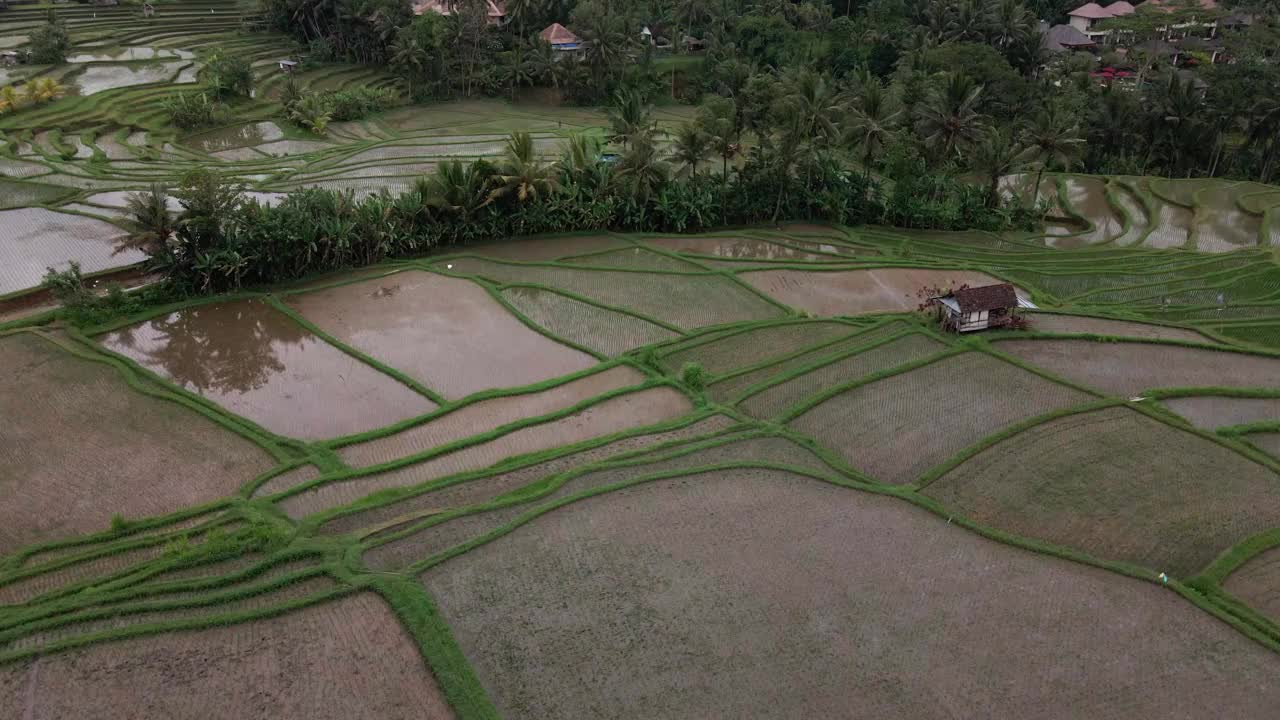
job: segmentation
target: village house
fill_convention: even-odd
[[[945,295],[931,297],[928,303],[938,309],[938,319],[943,328],[949,331],[963,333],[1008,326],[1012,323],[1019,308],[1035,308],[1034,304],[1019,297],[1010,283],[969,288],[962,288]]]
[[[582,49],[583,44],[580,38],[559,23],[554,23],[542,31],[538,37],[550,44],[554,50],[562,52],[576,52]]]
[[[459,0],[417,0],[412,7],[413,13],[418,16],[428,12],[433,12],[445,16],[453,14]],[[505,8],[505,3],[501,0],[487,0],[485,9],[488,25],[499,26],[506,24],[507,14]]]

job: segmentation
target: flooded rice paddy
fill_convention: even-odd
[[[431,411],[436,405],[406,386],[319,339],[290,318],[258,300],[200,306],[183,310],[108,334],[98,340],[108,349],[126,356],[180,386],[198,394],[280,435],[311,440],[330,438],[367,431]]]
[[[100,220],[38,208],[0,210],[0,246],[3,250],[3,260],[0,264],[0,296],[38,286],[47,269],[51,267],[64,269],[70,260],[77,260],[85,273],[126,266],[142,261],[144,257],[141,252],[132,250],[115,253],[115,241],[124,234],[120,228]]]
[[[469,280],[447,277],[419,271],[409,271],[380,278],[288,297],[289,305],[330,335],[411,376],[448,399],[458,399],[485,389],[527,385],[591,367],[597,361],[588,354],[561,345],[523,325],[481,286]]]

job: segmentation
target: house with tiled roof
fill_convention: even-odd
[[[1091,38],[1096,39],[1108,33],[1096,26],[1102,21],[1135,13],[1135,7],[1124,0],[1119,0],[1105,7],[1093,2],[1088,3],[1068,12],[1070,25]]]
[[[427,12],[432,12],[446,16],[452,15],[460,4],[460,0],[417,0],[412,4],[412,9],[415,15],[421,15]],[[503,25],[506,21],[507,17],[504,0],[486,0],[486,11],[487,20],[490,25]]]

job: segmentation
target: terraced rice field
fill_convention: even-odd
[[[1137,248],[1049,249],[984,235],[809,227],[738,232],[745,242],[805,248],[778,268],[706,266],[733,237],[576,236],[516,240],[312,280],[289,288],[159,309],[82,333],[53,327],[0,327],[6,377],[0,395],[9,422],[0,427],[4,523],[0,525],[0,705],[66,718],[96,697],[103,708],[143,702],[149,717],[186,717],[164,689],[226,699],[229,712],[297,717],[708,717],[837,715],[852,704],[893,717],[930,717],[940,701],[960,715],[1123,716],[1169,708],[1267,718],[1280,662],[1268,537],[1279,527],[1280,457],[1271,460],[1277,356],[1233,319],[1192,304],[1124,308],[1099,302],[1156,282],[1240,292],[1271,262],[1254,250],[1220,257]],[[955,338],[916,310],[915,286],[1000,275],[1053,311],[1033,317],[1032,334]],[[785,273],[808,284],[799,294],[759,280]],[[1266,327],[1270,305],[1256,300],[1241,321]],[[1158,387],[1167,392],[1125,408],[1133,394]],[[232,692],[252,672],[259,693]],[[1194,426],[1251,435],[1200,436]]]
[[[47,269],[75,260],[92,273],[134,265],[141,255],[115,251],[130,193],[204,165],[245,183],[253,200],[272,204],[301,187],[328,187],[363,194],[407,189],[444,159],[494,157],[509,130],[530,130],[540,155],[554,155],[569,132],[604,133],[608,120],[600,110],[482,99],[407,107],[311,136],[280,117],[277,59],[296,51],[283,37],[247,31],[232,0],[182,0],[143,23],[135,6],[59,5],[75,44],[67,67],[6,69],[5,82],[45,74],[68,86],[67,98],[0,117],[0,699],[0,718],[459,718],[1024,717],[1047,718],[1216,717],[1271,720],[1280,704],[1280,291],[1280,189],[1243,182],[1046,174],[1039,192],[1052,216],[1043,231],[1001,234],[793,225],[670,236],[599,233],[489,241],[228,297],[193,299],[82,327],[38,317],[48,299],[29,293]],[[203,63],[215,46],[251,59],[256,89],[227,126],[192,134],[169,128],[160,102],[172,90],[203,81]],[[1028,333],[946,334],[919,307],[924,289],[1007,281],[1039,308]],[[309,63],[294,76],[303,88],[385,87],[397,81],[376,67]],[[19,46],[44,17],[41,6],[0,10],[0,46]],[[691,107],[658,108],[664,129],[691,115]],[[1027,175],[1004,179],[1004,193],[1030,195]]]
[[[1278,489],[1275,472],[1207,439],[1177,430],[1128,408],[1113,408],[1053,419],[989,447],[930,484],[924,491],[951,510],[1020,535],[1075,548],[1100,558],[1159,569],[1177,577],[1191,577],[1229,547],[1251,535],[1280,524],[1280,507],[1267,501]]]

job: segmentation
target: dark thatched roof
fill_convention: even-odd
[[[1007,283],[1002,284],[956,290],[953,295],[962,313],[966,313],[1004,309],[1010,309],[1018,307],[1019,302],[1013,286]]]

